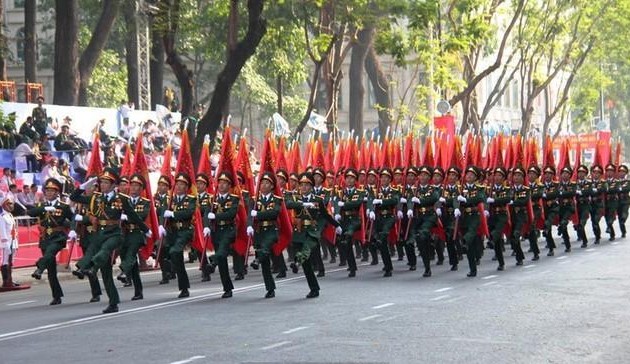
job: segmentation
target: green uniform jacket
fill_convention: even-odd
[[[167,194],[162,195],[158,193],[157,192],[154,196],[154,202],[158,219],[160,225],[164,225],[164,211],[169,209],[171,197]]]
[[[51,242],[60,243],[64,245],[67,240],[67,229],[71,226],[74,216],[74,214],[68,204],[61,202],[58,198],[54,202],[55,211],[49,212],[44,209],[49,203],[39,203],[34,207],[28,210],[27,213],[29,216],[39,218],[39,223],[42,230],[40,237],[40,244]]]

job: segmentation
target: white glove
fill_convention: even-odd
[[[341,235],[343,232],[342,228],[339,226],[337,227],[336,227],[335,231],[337,235]]]
[[[404,203],[403,204],[407,203],[407,199],[405,198],[400,198],[400,203]]]
[[[211,232],[210,228],[208,227],[204,227],[203,232],[203,236],[206,237],[210,236]]]
[[[412,200],[413,203],[415,204],[419,204],[420,202],[420,201],[417,197],[413,197]]]
[[[436,213],[439,218],[442,214],[441,208],[436,208]]]
[[[165,229],[161,224],[158,229],[159,235],[160,238],[164,237],[166,234],[167,233]]]
[[[490,214],[488,210],[484,210],[484,213],[485,217],[489,217]]]
[[[315,206],[315,204],[311,202],[304,202],[303,205],[303,207],[308,209],[316,207]]]
[[[371,210],[370,209],[366,209],[366,217],[370,215],[369,214]]]
[[[164,213],[164,218],[173,218],[174,216],[174,212],[170,210],[165,210]]]
[[[576,194],[580,196],[582,195],[582,191],[580,190],[576,190]]]
[[[399,220],[403,218],[403,216],[404,216],[402,211],[398,210],[400,211],[397,211],[397,216]]]
[[[509,205],[513,205],[514,201],[513,200],[509,200],[511,201],[507,204]]]
[[[408,209],[407,212],[407,216],[410,220],[411,219],[414,217],[413,209]]]
[[[72,240],[75,240],[77,237],[77,233],[73,230],[71,230],[68,234],[68,238]]]
[[[207,217],[208,217],[209,220],[214,220],[215,218],[215,214],[211,212],[210,212]]]
[[[250,214],[251,216],[251,217],[255,218],[257,215],[257,210],[252,210]]]
[[[147,238],[151,238],[152,236],[152,232],[153,231],[149,230],[145,233],[145,235]]]
[[[543,193],[542,196],[544,198],[546,198],[547,197],[546,193]]]
[[[77,222],[82,222],[83,220],[83,216],[79,214],[76,214],[74,220]]]
[[[341,215],[337,214],[334,216],[334,217],[337,222],[341,221]]]
[[[382,204],[382,199],[374,199],[372,202],[373,205],[378,205]]]
[[[344,207],[345,203],[343,201],[339,201],[338,204],[339,207]]]
[[[376,217],[374,212],[371,211],[369,214],[369,216],[368,216],[370,220],[375,220],[375,216]]]
[[[623,188],[621,187],[619,187],[619,191],[622,192],[623,190]]]
[[[363,199],[364,202],[367,202],[368,201],[368,197],[366,195]]]
[[[254,234],[254,230],[252,226],[248,226],[247,229],[247,235],[249,236],[253,236]]]
[[[440,197],[439,200],[440,203],[445,203],[446,201],[447,200],[443,197]]]
[[[495,199],[491,197],[488,197],[486,201],[488,204],[491,204],[495,202]]]
[[[457,218],[461,216],[461,212],[460,209],[456,208],[454,211],[454,216]]]
[[[464,196],[460,195],[457,198],[458,201],[464,203],[468,202],[467,201],[467,200]]]
[[[79,188],[82,190],[86,190],[86,189],[94,184],[95,184],[98,179],[97,177],[94,177],[89,179],[82,184],[81,184]]]
[[[56,211],[56,207],[52,206],[46,206],[45,205],[44,210],[48,212],[52,212]]]
[[[121,213],[120,220],[122,221],[126,221],[128,220],[128,216],[127,215],[123,213],[122,215]]]
[[[593,193],[597,193],[598,192],[597,188],[593,188],[592,191]]]

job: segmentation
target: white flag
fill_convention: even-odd
[[[288,123],[280,114],[276,113],[272,114],[272,118],[274,126],[273,131],[274,129],[274,134],[278,136],[288,135],[292,134]]]
[[[328,130],[326,124],[327,120],[325,117],[314,112],[311,112],[310,117],[307,123],[307,126],[322,133],[328,133]]]

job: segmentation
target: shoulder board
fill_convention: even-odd
[[[245,189],[241,189],[241,192],[244,193],[249,193],[249,191]]]
[[[231,197],[239,198],[241,197],[235,194],[230,194]]]
[[[283,197],[278,195],[274,195],[273,194],[274,198],[280,199],[283,199]]]
[[[91,194],[97,196],[98,196],[102,194],[101,192],[96,191]]]
[[[365,192],[365,189],[360,187],[356,189],[358,190],[356,191],[361,192]]]
[[[126,198],[130,198],[130,196],[122,193],[118,193],[118,195]]]
[[[190,194],[188,194],[187,197],[192,198],[196,198],[194,195]]]
[[[334,190],[331,188],[324,187],[323,190],[327,192],[331,192]]]
[[[69,206],[69,204],[60,200],[57,202],[62,205]]]
[[[146,198],[142,197],[141,196],[141,201],[150,202],[150,200]]]

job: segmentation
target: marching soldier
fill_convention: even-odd
[[[90,276],[96,276],[97,271],[101,270],[104,286],[109,298],[109,304],[103,313],[112,313],[118,311],[119,295],[113,280],[112,269],[112,255],[115,249],[119,247],[121,240],[121,215],[126,214],[128,222],[137,225],[143,233],[150,234],[147,226],[138,216],[131,205],[127,196],[115,192],[115,186],[118,182],[118,175],[110,168],[106,168],[98,179],[101,192],[95,192],[90,197],[82,196],[85,188],[96,182],[94,178],[85,183],[70,196],[71,201],[97,206],[94,216],[98,226],[95,239],[100,248],[86,265],[81,268],[80,274]]]
[[[162,275],[162,278],[159,282],[160,285],[169,283],[170,279],[175,279],[176,276],[171,263],[168,251],[165,247],[165,242],[163,238],[166,232],[164,227],[166,224],[164,216],[164,211],[168,210],[171,203],[171,198],[170,194],[171,188],[171,178],[163,175],[159,177],[157,184],[157,191],[154,196],[154,202],[159,223],[160,239],[160,243],[155,245],[156,253],[155,259],[157,259],[159,263]]]
[[[214,224],[213,239],[215,254],[211,258],[212,263],[218,265],[224,293],[221,298],[228,298],[232,297],[233,284],[230,277],[228,262],[228,258],[230,247],[234,242],[236,238],[236,227],[234,222],[236,217],[239,204],[239,196],[230,193],[230,190],[234,184],[234,177],[228,172],[221,172],[217,179],[218,183],[217,189],[218,193],[213,204],[213,211],[207,215],[208,220]]]
[[[413,215],[411,219],[409,214],[405,214],[401,222],[401,227],[400,236],[401,244],[404,244],[405,254],[406,254],[410,271],[415,271],[417,268],[417,256],[415,252],[415,239],[409,239],[409,233],[411,230],[411,226],[413,222]],[[407,212],[413,207],[413,203],[406,198],[412,196],[416,195],[417,172],[415,167],[409,167],[407,170],[406,183],[400,199],[401,211]]]
[[[435,255],[437,255],[437,260],[436,265],[443,265],[444,259],[444,254],[445,242],[439,236],[433,235],[432,240],[434,252],[432,250],[432,261]],[[438,192],[438,196],[441,196],[443,187],[444,178],[445,174],[443,169],[439,166],[434,169],[433,174],[432,182],[433,186],[436,190]],[[442,211],[436,209],[436,213],[438,214],[438,220],[441,220]]]
[[[465,246],[470,270],[467,277],[476,277],[477,273],[477,261],[479,244],[478,243],[478,231],[481,221],[477,205],[486,201],[485,190],[483,186],[475,183],[481,174],[476,167],[471,166],[466,169],[465,179],[466,183],[462,188],[461,193],[454,202],[454,217],[459,220],[458,224],[462,232],[463,241]]]
[[[363,201],[367,203],[370,199],[374,198],[378,192],[377,180],[379,177],[379,173],[377,169],[369,168],[367,175],[366,183],[363,188],[366,192]],[[370,265],[378,265],[378,250],[376,245],[371,244],[367,244],[361,249],[365,252],[368,251],[372,258]],[[368,257],[366,253],[363,253],[363,257],[362,261],[367,261]],[[368,208],[366,211],[366,215],[369,215],[370,210]],[[391,258],[391,252],[390,255]]]
[[[578,239],[582,241],[581,248],[587,248],[588,241],[585,230],[585,226],[590,214],[590,206],[591,202],[590,198],[591,188],[591,182],[586,177],[589,171],[585,165],[579,165],[577,171],[576,198],[576,205],[579,223],[576,227]]]
[[[349,168],[344,172],[346,189],[339,191],[337,206],[339,211],[335,216],[335,220],[340,222],[343,234],[339,242],[340,248],[344,250],[346,256],[349,269],[349,277],[355,277],[357,268],[355,257],[352,250],[353,242],[353,235],[361,229],[362,222],[362,218],[360,210],[365,198],[366,194],[365,190],[356,187],[356,183],[358,175],[354,168]]]
[[[528,232],[523,232],[525,225],[529,225],[529,229],[533,229],[533,221],[530,221],[530,218],[528,210],[531,202],[530,197],[530,192],[528,187],[524,186],[525,174],[525,169],[517,165],[512,172],[513,184],[511,194],[512,200],[509,202],[512,208],[511,212],[511,234],[510,236],[511,244],[516,254],[517,265],[519,266],[523,265],[524,255],[521,245],[521,237]]]
[[[120,267],[123,273],[118,279],[124,282],[130,279],[133,283],[134,289],[134,295],[131,300],[139,300],[143,299],[143,289],[138,262],[138,252],[145,243],[145,237],[138,225],[129,222],[127,215],[121,213],[122,228],[124,233],[122,244],[120,249],[121,263]],[[145,180],[142,175],[138,174],[131,175],[129,186],[129,202],[141,221],[145,221],[149,214],[150,208],[150,201],[140,196],[145,187]]]
[[[544,235],[547,243],[547,247],[549,250],[547,256],[554,256],[554,250],[556,247],[552,233],[552,227],[559,219],[559,209],[558,198],[559,194],[558,183],[554,181],[554,177],[556,174],[556,169],[552,166],[546,166],[543,172],[544,183],[544,191],[542,195],[542,198],[544,206],[545,226],[543,235]]]
[[[618,198],[619,200],[617,212],[618,220],[622,238],[626,238],[626,228],[625,223],[628,217],[628,213],[630,205],[630,180],[627,179],[628,173],[628,167],[625,165],[620,165],[618,169],[618,181],[619,189]]]
[[[591,167],[591,188],[590,192],[591,200],[591,208],[590,213],[592,228],[595,236],[595,240],[594,244],[599,244],[601,237],[601,230],[599,222],[604,215],[605,193],[607,189],[606,182],[602,179],[603,169],[600,165],[595,165]]]
[[[233,270],[235,274],[234,281],[243,280],[247,273],[247,269],[245,261],[245,255],[241,255],[236,253],[232,247],[230,249],[230,255],[232,255]],[[247,211],[252,210],[254,202],[251,195],[254,191],[249,191],[245,189],[241,189],[241,197],[245,206]],[[237,178],[240,186],[245,186],[245,179],[244,175],[241,171],[237,171]],[[249,246],[248,251],[244,254],[249,254]]]
[[[447,249],[449,258],[449,263],[451,266],[451,271],[458,271],[458,265],[461,255],[461,246],[458,239],[455,238],[455,225],[456,219],[454,215],[454,202],[457,196],[461,194],[461,186],[459,182],[461,178],[461,170],[457,167],[453,166],[448,169],[447,178],[447,183],[441,191],[441,195],[439,198],[439,205],[442,211],[441,216],[443,226],[445,230],[446,236]]]
[[[368,200],[369,217],[372,222],[374,233],[374,241],[367,243],[374,244],[381,254],[385,272],[384,277],[391,277],[393,269],[392,262],[388,246],[388,238],[390,231],[394,226],[397,216],[397,207],[400,201],[400,192],[395,188],[389,185],[392,179],[392,170],[385,168],[380,171],[381,186],[377,193]]]
[[[528,168],[528,180],[533,212],[535,218],[530,229],[528,238],[530,245],[530,249],[534,255],[531,261],[535,261],[539,260],[540,249],[537,242],[540,235],[539,227],[540,227],[538,222],[544,220],[543,216],[542,199],[544,192],[544,185],[538,181],[541,174],[541,169],[537,166],[532,166]]]
[[[272,267],[272,272],[277,272],[276,279],[285,278],[287,269],[286,263],[284,257],[283,251],[280,255],[271,255]],[[286,190],[286,185],[288,178],[288,173],[282,169],[278,169],[276,172],[276,180],[280,188],[280,190],[284,200],[285,200],[293,194],[293,191]],[[290,245],[287,249],[289,255],[289,259],[292,259],[294,255],[293,249]]]
[[[405,182],[405,169],[402,167],[395,167],[392,172],[393,172],[393,179],[391,183],[392,187],[396,188],[401,192]],[[390,246],[390,252],[391,250],[390,256],[394,256],[393,255],[394,250],[396,250],[398,257],[398,261],[403,261],[405,253],[404,245],[396,241],[396,244],[394,246]]]
[[[63,297],[63,292],[57,277],[57,267],[56,256],[59,251],[65,247],[68,238],[76,238],[76,234],[72,232],[68,233],[68,230],[73,218],[73,214],[69,205],[60,201],[59,196],[62,189],[62,184],[53,178],[49,178],[44,185],[44,196],[46,201],[33,208],[28,210],[27,214],[32,217],[37,217],[41,228],[39,246],[42,252],[42,256],[36,263],[36,269],[31,276],[36,279],[40,280],[44,270],[47,270],[49,283],[52,293],[53,299],[49,305],[57,305],[61,303],[61,297]]]
[[[433,185],[429,184],[432,174],[431,167],[424,166],[419,169],[419,184],[414,195],[407,196],[407,200],[411,201],[413,208],[407,211],[407,215],[411,220],[411,230],[409,239],[415,239],[420,251],[425,270],[422,277],[429,277],[432,275],[430,265],[432,248],[431,243],[431,229],[435,227],[437,223],[437,216],[435,206],[439,198],[439,192]]]
[[[200,210],[201,216],[204,217],[211,211],[213,197],[207,191],[210,181],[208,176],[202,173],[196,175],[196,185],[198,193],[197,199]],[[206,248],[203,251],[199,253],[201,265],[201,273],[202,277],[201,281],[206,282],[211,280],[210,276],[211,272],[210,264],[208,262]],[[208,227],[204,227],[203,236],[204,234],[204,239],[208,239],[211,232]],[[191,246],[191,254],[194,250]]]
[[[502,271],[505,269],[505,263],[503,255],[504,245],[503,236],[509,223],[508,218],[508,204],[512,199],[510,188],[505,182],[507,175],[507,171],[502,167],[497,167],[489,178],[494,180],[488,189],[487,197],[486,201],[489,207],[490,216],[488,224],[496,258],[499,264],[497,270]],[[517,264],[522,266],[522,257],[517,257]]]
[[[191,184],[190,178],[184,173],[178,173],[175,178],[175,189],[168,209],[164,211],[163,216],[167,221],[164,250],[163,254],[168,254],[178,280],[179,298],[189,297],[189,291],[190,285],[184,262],[183,253],[187,245],[192,242],[194,234],[194,226],[193,215],[197,206],[197,201],[195,196],[187,194],[190,188]]]
[[[317,251],[312,255],[313,259],[313,265],[318,271],[317,277],[325,277],[325,267],[323,262],[327,257],[328,250],[333,258],[336,253],[332,246],[332,242],[327,241],[324,237],[323,232],[327,225],[326,219],[321,214],[318,223],[318,229],[323,233],[318,242]],[[320,168],[315,168],[312,174],[313,178],[315,184],[313,188],[313,194],[322,198],[325,206],[329,204],[331,197],[332,189],[324,188],[323,185],[325,174],[324,170]],[[326,254],[322,255],[321,253],[322,249]]]
[[[565,248],[565,252],[571,252],[571,245],[568,233],[568,223],[575,212],[575,202],[574,198],[576,194],[576,184],[570,181],[573,171],[571,167],[566,166],[561,169],[561,180],[558,186],[558,197],[560,206],[559,209],[559,224],[558,229],[562,237]]]
[[[615,241],[615,232],[613,224],[616,217],[618,206],[618,195],[619,189],[618,182],[616,179],[617,169],[615,165],[610,163],[606,167],[606,183],[607,187],[606,191],[605,214],[605,218],[608,232],[610,237],[608,241]]]
[[[295,247],[296,251],[295,257],[296,263],[292,263],[292,270],[296,273],[298,264],[302,265],[310,290],[305,298],[313,298],[318,297],[320,288],[316,277],[312,267],[310,257],[321,234],[317,221],[320,215],[336,227],[336,233],[340,235],[341,231],[339,223],[332,218],[327,211],[322,198],[313,194],[312,189],[314,182],[313,176],[306,172],[299,177],[299,185],[300,193],[293,195],[290,199],[286,201],[287,208],[294,210],[296,214],[294,219],[292,243]],[[352,254],[348,258],[350,264],[354,259]]]
[[[255,207],[251,212],[251,216],[254,220],[255,229],[251,226],[247,226],[247,234],[253,237],[256,254],[256,258],[262,267],[262,274],[267,292],[264,298],[271,298],[275,297],[275,284],[271,269],[270,257],[273,253],[273,246],[278,240],[278,224],[277,220],[281,210],[283,200],[282,197],[273,195],[273,191],[275,187],[276,181],[274,174],[269,172],[264,172],[261,178],[259,195],[255,203]]]

